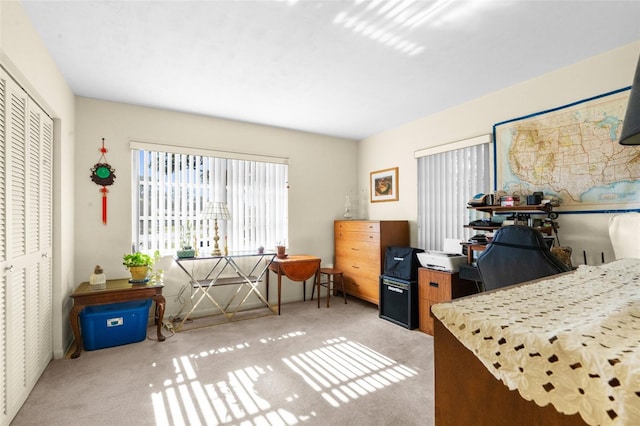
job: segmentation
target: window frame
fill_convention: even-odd
[[[174,254],[184,245],[182,240],[193,241],[191,245],[202,255],[208,255],[213,247],[214,221],[199,218],[207,203],[215,201],[227,202],[233,219],[218,221],[219,245],[224,249],[226,243],[230,252],[255,251],[259,246],[274,247],[276,242],[281,240],[288,241],[288,158],[192,148],[137,141],[130,141],[132,168],[132,213],[131,220],[132,250],[153,253],[157,250],[162,255]],[[142,164],[141,155],[152,162],[147,166]],[[260,189],[255,190],[255,185],[260,185]],[[142,214],[147,209],[150,215]]]

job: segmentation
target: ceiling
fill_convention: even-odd
[[[22,0],[26,12],[73,91],[80,96],[257,123],[346,138],[361,139],[635,41],[640,40],[640,1],[438,0],[373,0],[137,1],[90,1]]]

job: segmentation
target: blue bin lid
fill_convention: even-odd
[[[139,300],[107,304],[103,305],[89,306],[82,310],[80,314],[81,316],[91,314],[104,313],[120,311],[126,311],[142,309],[150,307],[151,303],[151,299],[142,299],[144,300]]]

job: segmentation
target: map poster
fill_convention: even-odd
[[[510,194],[528,195],[535,191],[542,191],[544,195],[556,197],[560,202],[558,212],[608,212],[640,209],[640,147],[623,146],[618,143],[629,97],[629,87],[554,109],[498,123],[493,126],[494,138],[495,188]]]

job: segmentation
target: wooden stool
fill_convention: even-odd
[[[312,293],[311,300],[313,300],[315,289],[317,285],[318,291],[318,308],[320,308],[320,287],[327,287],[327,307],[331,306],[330,305],[330,297],[332,290],[335,291],[335,281],[336,277],[340,276],[340,282],[344,299],[344,303],[347,304],[346,294],[344,288],[344,280],[343,273],[341,270],[333,268],[320,268],[316,284],[313,288]],[[323,281],[323,276],[326,276],[326,281]]]

